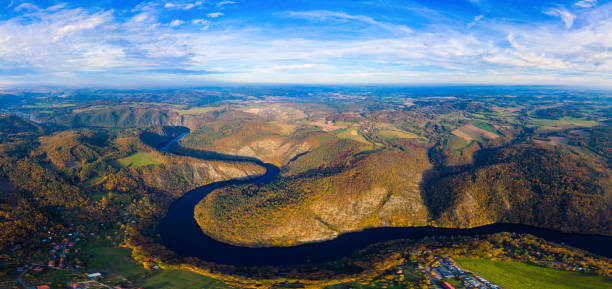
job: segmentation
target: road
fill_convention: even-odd
[[[432,285],[437,289],[443,289],[437,280],[434,279],[431,275],[431,269],[430,264],[426,264],[425,269],[426,274]]]

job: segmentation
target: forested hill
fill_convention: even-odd
[[[32,132],[38,132],[42,131],[41,126],[33,122],[14,115],[8,114],[9,113],[3,114],[0,111],[0,134],[12,134]]]
[[[430,207],[438,224],[448,226],[472,227],[497,222],[520,223],[572,232],[612,235],[612,176],[610,168],[587,155],[577,155],[563,148],[540,145],[516,145],[486,152],[481,164],[473,169],[439,179],[430,184],[427,193]]]

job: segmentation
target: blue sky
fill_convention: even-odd
[[[197,86],[215,83],[396,84],[561,84],[611,87],[612,83],[612,2],[599,0],[545,1],[531,0],[503,1],[483,0],[426,1],[390,0],[312,0],[258,1],[236,0],[189,0],[117,1],[113,0],[53,1],[0,0],[0,87],[37,85],[131,87]]]

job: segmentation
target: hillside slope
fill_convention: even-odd
[[[427,159],[426,149],[420,145],[410,142],[404,142],[400,147],[367,154],[355,155],[344,166],[341,172],[331,173],[321,169],[324,173],[299,177],[290,176],[282,177],[271,183],[260,186],[236,186],[215,191],[197,205],[195,215],[204,232],[217,239],[230,243],[252,246],[291,245],[333,238],[340,233],[381,226],[416,226],[425,225],[428,219],[428,211],[421,197],[419,187],[422,173],[431,167]]]
[[[490,152],[477,168],[454,175],[442,178],[434,182],[429,189],[430,206],[434,212],[438,224],[443,226],[472,227],[498,222],[520,223],[572,232],[612,235],[612,182],[610,169],[596,160],[571,153],[565,149],[546,146],[534,146],[520,145]]]

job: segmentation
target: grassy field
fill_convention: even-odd
[[[468,144],[468,142],[462,138],[459,137],[454,135],[451,135],[446,141],[446,147],[447,147],[451,150],[459,150],[465,148]]]
[[[164,270],[153,275],[144,280],[140,286],[146,289],[193,289],[197,288],[216,289],[220,289],[233,288],[215,279],[204,276],[188,271]]]
[[[494,126],[486,122],[478,120],[477,120],[473,122],[472,125],[479,128],[492,133],[497,133],[497,131]]]
[[[24,108],[33,109],[55,108],[65,108],[77,106],[74,104],[70,104],[66,103],[62,104],[42,103],[37,103],[33,105],[23,105]]]
[[[400,138],[417,138],[419,137],[415,134],[399,130],[381,130],[375,133],[381,138],[386,140]]]
[[[405,287],[396,286],[384,284],[377,285],[379,284],[370,284],[366,285],[357,283],[350,282],[352,283],[345,283],[337,285],[329,286],[325,287],[325,289],[379,289],[383,288],[388,289],[402,289],[407,287]]]
[[[180,109],[174,110],[180,115],[191,115],[204,113],[208,112],[217,111],[223,109],[223,107],[192,107],[194,108],[184,109]]]
[[[527,125],[533,127],[539,127],[539,129],[548,130],[561,129],[565,127],[571,126],[584,127],[590,127],[595,126],[599,124],[597,121],[593,121],[582,118],[564,117],[556,120],[550,119],[542,119],[534,118],[529,120]]]
[[[524,263],[486,260],[480,259],[461,258],[456,260],[462,267],[480,275],[484,278],[505,288],[512,289],[567,289],[612,288],[612,280],[603,277],[576,272],[565,271],[537,266]]]
[[[297,127],[297,125],[291,124],[284,122],[277,121],[269,122],[273,126],[278,128],[281,135],[290,135],[294,133]]]
[[[115,161],[116,164],[121,167],[139,167],[154,164],[159,164],[163,163],[152,153],[142,152],[138,152],[129,156]]]
[[[369,150],[373,149],[373,144],[368,141],[361,135],[358,133],[357,128],[350,127],[348,128],[343,129],[336,131],[334,131],[333,134],[342,139],[351,139],[364,144],[363,150]]]
[[[103,246],[86,246],[80,255],[82,259],[86,264],[89,271],[105,271],[123,277],[132,279],[144,276],[148,271],[130,258],[130,249],[124,248],[119,248]]]

